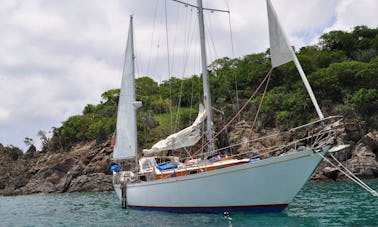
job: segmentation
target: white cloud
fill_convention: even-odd
[[[375,0],[343,0],[338,2],[334,17],[335,17],[335,23],[325,29],[325,31],[338,30],[350,30],[354,27],[358,25],[366,25],[369,27],[376,28],[378,25],[378,2]]]
[[[0,51],[0,143],[23,147],[22,141],[26,136],[35,138],[39,129],[49,131],[51,127],[57,126],[69,116],[80,113],[86,104],[99,102],[100,94],[109,89],[119,87],[125,46],[130,14],[134,14],[137,62],[137,72],[141,75],[151,76],[160,81],[167,79],[167,71],[164,10],[164,1],[154,0],[127,1],[117,0],[102,1],[84,0],[51,1],[47,0],[1,0],[0,5],[0,32],[1,36]],[[287,0],[283,1],[271,0],[293,45],[298,48],[304,45],[315,44],[320,33],[334,29],[349,29],[357,25],[364,24],[373,27],[377,26],[378,1],[372,0]],[[231,25],[236,57],[267,50],[268,46],[268,33],[265,1],[228,0],[206,0],[203,6],[231,10]],[[172,74],[181,75],[184,71],[186,76],[200,72],[198,45],[186,44],[197,39],[196,11],[173,2],[167,1]],[[232,57],[228,15],[220,13],[207,13],[205,15],[207,29],[209,63],[216,58],[227,56]],[[192,56],[188,59],[187,67],[182,66],[188,52]],[[155,41],[151,43],[151,36]],[[189,2],[195,4],[195,0]]]

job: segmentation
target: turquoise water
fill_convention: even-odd
[[[368,193],[353,183],[347,182],[337,183],[307,184],[283,213],[264,214],[232,213],[228,218],[221,214],[180,214],[150,211],[125,210],[121,208],[114,193],[88,193],[66,194],[46,194],[10,197],[0,197],[0,226],[260,226],[378,226],[378,198],[374,198]],[[365,181],[377,191],[378,187],[378,179]]]

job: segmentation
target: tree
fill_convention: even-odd
[[[23,154],[22,150],[17,147],[13,146],[14,145],[10,145],[5,147],[4,146],[3,152],[8,155],[9,155],[9,156],[12,160],[16,160],[20,157],[24,155]]]
[[[367,77],[373,80],[373,77],[368,74],[359,73],[367,69],[368,64],[355,61],[346,61],[348,62],[334,63],[328,67],[317,71],[313,73],[308,76],[310,83],[313,88],[317,98],[320,100],[333,100],[338,103],[343,102],[343,99],[357,91],[362,86],[369,83]]]
[[[352,56],[352,52],[354,49],[357,42],[356,41],[355,37],[350,33],[343,31],[331,31],[331,32],[323,34],[320,38],[320,40],[319,44],[321,48],[329,51],[338,50],[342,50],[350,57]]]
[[[135,80],[137,100],[142,101],[143,105],[143,108],[147,109],[150,108],[151,104],[154,100],[154,94],[155,96],[158,92],[159,87],[157,83],[152,79],[148,77],[140,77]]]
[[[45,131],[41,130],[39,130],[37,134],[41,141],[42,146],[42,150],[46,150],[48,148],[49,142],[49,138],[47,136]]]
[[[114,106],[118,105],[119,96],[120,92],[120,89],[112,89],[107,91],[102,94],[101,93],[102,103],[104,103],[110,105],[114,105]]]
[[[375,124],[378,122],[373,122],[370,120],[375,119],[376,119],[378,114],[378,90],[376,89],[371,89],[361,88],[360,90],[356,92],[351,101],[354,106],[355,109],[359,114],[362,118],[364,120],[368,123],[368,127],[377,126],[373,124]]]
[[[34,142],[32,138],[26,137],[25,136],[24,141],[25,145],[28,146],[34,145]]]

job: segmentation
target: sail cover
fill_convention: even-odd
[[[269,26],[270,46],[270,50],[272,66],[274,68],[281,65],[293,60],[293,51],[287,40],[286,36],[280,25],[278,20],[277,15],[272,5],[270,0],[267,0],[267,6]]]
[[[121,160],[131,158],[136,156],[137,148],[137,139],[136,116],[136,112],[137,108],[141,106],[141,102],[135,102],[134,65],[133,33],[132,18],[131,16],[127,43],[126,48],[124,64],[120,94],[118,106],[117,118],[116,131],[116,138],[114,151],[113,156],[113,160]]]
[[[167,137],[167,138],[160,141],[153,145],[151,149],[144,149],[143,152],[146,155],[153,155],[158,153],[162,151],[172,150],[195,145],[201,138],[202,136],[201,132],[202,124],[206,117],[206,111],[201,103],[199,106],[199,112],[197,117],[193,124],[189,127],[185,128],[178,132]]]

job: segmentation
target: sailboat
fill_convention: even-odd
[[[113,171],[113,182],[115,191],[124,208],[147,210],[156,210],[178,212],[228,212],[241,211],[264,212],[281,212],[301,189],[327,153],[336,147],[336,127],[340,126],[341,116],[324,117],[300,64],[282,29],[270,0],[267,1],[272,69],[293,60],[319,116],[319,120],[276,134],[254,139],[247,143],[258,143],[264,141],[283,140],[283,142],[261,150],[258,156],[247,151],[243,155],[227,156],[216,155],[218,151],[224,148],[214,148],[214,139],[219,133],[213,133],[211,99],[207,71],[204,24],[202,1],[198,0],[197,6],[190,5],[197,8],[200,27],[203,84],[204,96],[204,108],[200,104],[198,116],[192,125],[158,142],[150,149],[145,149],[143,157],[138,157],[136,117],[137,110],[143,104],[136,100],[135,93],[134,47],[133,40],[133,20],[131,16],[126,50],[117,119],[116,134],[116,143],[114,148],[113,159],[120,166]],[[156,154],[196,145],[205,134],[208,141],[201,148],[200,154],[196,153],[184,159],[170,155],[162,156]],[[201,130],[206,121],[206,133]]]

